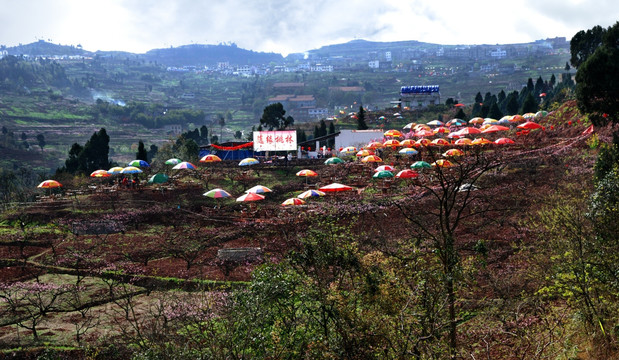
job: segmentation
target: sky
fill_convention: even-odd
[[[240,48],[281,54],[300,53],[326,45],[342,43],[357,39],[377,41],[392,41],[411,40],[448,45],[499,44],[524,43],[547,38],[562,37],[569,39],[580,30],[586,30],[598,25],[608,27],[619,21],[619,8],[615,0],[468,0],[260,0],[0,0],[0,45],[12,46],[43,40],[62,45],[81,45],[85,50],[122,51],[142,53],[152,49],[194,44],[236,43]]]

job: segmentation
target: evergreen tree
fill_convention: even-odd
[[[521,114],[530,113],[534,113],[538,111],[538,104],[534,97],[532,93],[528,93],[528,94],[523,103],[522,107],[520,111]]]
[[[540,75],[537,80],[535,84],[535,95],[539,96],[542,92],[544,92],[545,85],[543,80]]]
[[[455,118],[465,120],[467,119],[466,115],[463,109],[461,108],[459,108],[455,115]]]
[[[200,133],[201,143],[208,143],[208,128],[204,125],[202,125],[200,129]]]
[[[619,76],[619,27],[619,21],[604,33],[602,44],[579,66],[576,75],[576,97],[579,109],[584,112],[595,114],[592,118],[592,122],[597,125],[602,125],[609,121],[615,122],[619,122],[619,96],[618,92]]]
[[[297,143],[302,143],[306,141],[307,141],[307,137],[304,131],[299,129],[297,129]]]
[[[532,78],[529,78],[527,82],[527,86],[526,86],[528,90],[528,92],[533,92],[535,88]]]
[[[147,159],[146,161],[150,163],[155,157],[157,154],[159,149],[158,148],[156,145],[152,144],[150,147],[150,149],[147,153]]]
[[[64,169],[69,173],[75,174],[79,170],[80,166],[78,159],[79,154],[83,151],[83,147],[77,143],[74,143],[71,147],[69,151],[69,157],[65,160],[65,164]]]
[[[475,102],[478,103],[478,104],[483,102],[483,98],[480,92],[478,92],[475,97]]]
[[[138,148],[135,159],[136,158],[138,160],[143,160],[147,162],[148,162],[148,154],[145,148],[145,146],[142,140],[140,140],[138,146]]]
[[[506,114],[509,115],[514,115],[518,114],[518,111],[520,107],[520,105],[518,101],[518,93],[515,91],[508,95],[508,97],[506,101]]]
[[[499,104],[505,101],[506,97],[504,90],[502,90],[498,93],[497,97],[497,101]]]
[[[595,52],[598,47],[602,45],[604,36],[607,30],[598,25],[586,31],[582,30],[575,34],[570,41],[570,51],[571,55],[570,62],[574,67],[578,68]],[[566,71],[569,71],[568,65],[566,62]]]
[[[365,111],[361,105],[357,114],[357,129],[360,130],[364,130],[368,129],[368,127],[365,121]]]
[[[499,108],[497,103],[495,101],[490,107],[488,115],[489,118],[498,119],[502,118],[504,116],[503,115]]]
[[[556,78],[554,74],[554,72],[551,76],[549,83],[549,85],[551,88],[555,88],[554,87],[556,83]]]
[[[329,125],[328,134],[333,134],[337,131],[335,131],[335,126],[333,121],[331,121]],[[332,138],[328,140],[327,145],[330,148],[334,148],[335,142],[335,138]]]

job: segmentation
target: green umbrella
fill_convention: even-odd
[[[149,178],[148,183],[151,184],[159,184],[167,182],[169,179],[169,178],[166,174],[158,173]]]
[[[432,166],[428,163],[424,161],[417,161],[411,165],[411,169],[419,169],[428,168],[432,168]]]
[[[182,160],[177,158],[172,158],[165,161],[166,166],[167,165],[176,165],[182,162]]]
[[[381,171],[379,171],[375,173],[372,177],[375,178],[390,178],[394,177],[394,175],[391,171],[385,170]]]
[[[335,164],[342,163],[345,161],[338,157],[332,157],[328,159],[323,163],[329,165]]]

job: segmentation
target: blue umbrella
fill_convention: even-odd
[[[147,161],[141,160],[134,160],[130,162],[129,161],[128,166],[141,167],[148,167],[150,166]]]

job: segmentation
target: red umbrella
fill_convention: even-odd
[[[426,137],[433,136],[435,135],[433,131],[429,130],[420,130],[414,134],[414,136],[419,137]]]
[[[466,127],[456,132],[457,135],[463,136],[481,133],[481,130],[477,128],[471,127]]]
[[[466,104],[458,103],[453,106],[458,107],[464,107],[465,105]]]
[[[397,178],[416,178],[420,175],[418,173],[410,169],[406,169],[399,172],[394,176]]]
[[[524,123],[517,126],[517,128],[530,130],[537,129],[541,128],[541,129],[545,128],[541,125],[530,121],[528,121]]]
[[[353,187],[337,183],[334,183],[330,184],[320,188],[319,190],[325,192],[334,192],[349,191],[354,189]]]
[[[503,145],[506,144],[512,144],[516,143],[512,140],[508,138],[500,138],[496,140],[495,139],[495,144]]]
[[[265,199],[265,196],[255,193],[251,192],[244,195],[243,195],[236,199],[237,202],[241,202],[256,201]]]
[[[492,125],[487,128],[484,130],[480,132],[483,133],[491,133],[501,131],[505,131],[509,130],[509,127],[507,127],[499,125]]]

